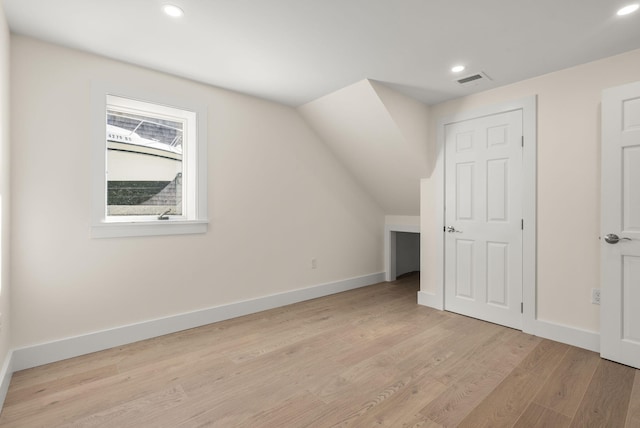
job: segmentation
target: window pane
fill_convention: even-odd
[[[184,123],[150,115],[135,114],[115,109],[108,109],[107,117],[107,216],[129,216],[150,215],[157,216],[166,212],[170,215],[183,215],[182,192],[182,143]]]

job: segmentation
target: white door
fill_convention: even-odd
[[[602,118],[601,213],[602,218],[601,239],[601,356],[640,369],[640,82],[603,91]]]
[[[522,182],[522,139],[523,133],[522,110],[516,110],[445,125],[445,309],[454,312],[522,330]]]

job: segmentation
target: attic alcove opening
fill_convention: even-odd
[[[385,243],[384,247],[385,251],[385,281],[394,281],[399,276],[408,273],[420,270],[420,227],[417,225],[385,225]]]

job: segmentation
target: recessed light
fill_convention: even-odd
[[[163,6],[163,9],[164,13],[172,17],[180,17],[184,15],[184,11],[180,8],[174,5],[168,4]]]
[[[624,7],[618,10],[617,13],[618,16],[622,16],[630,14],[636,11],[640,8],[640,4],[636,3],[635,4],[631,4]]]
[[[461,65],[457,65],[453,67],[452,66],[451,70],[453,73],[457,73],[461,72],[465,70],[465,66]]]

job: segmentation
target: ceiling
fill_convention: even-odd
[[[238,0],[3,0],[5,12],[13,32],[117,59],[294,106],[301,105],[366,78],[380,82],[427,104],[432,104],[631,50],[640,47],[640,12],[624,17],[616,17],[616,10],[634,0]],[[454,79],[484,71],[493,80],[469,87],[461,87]],[[171,18],[162,13],[161,6],[169,2],[179,6],[186,12],[182,18]],[[456,64],[464,64],[468,68],[457,77],[449,69]]]

